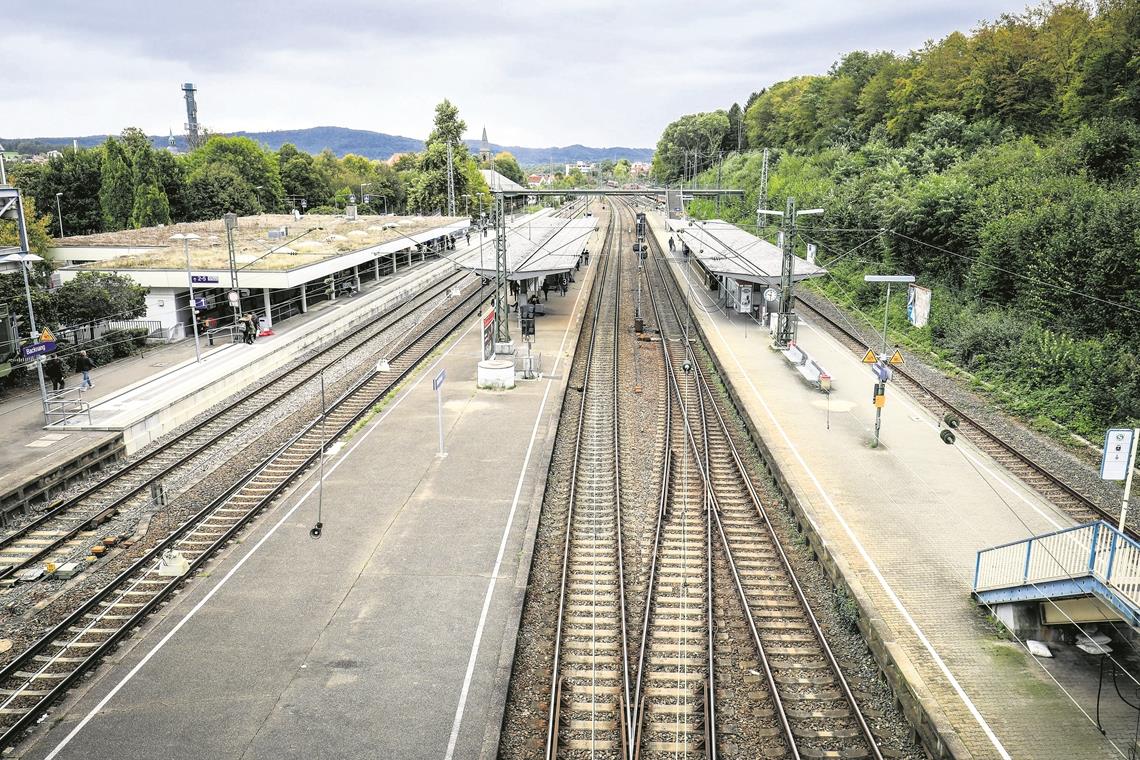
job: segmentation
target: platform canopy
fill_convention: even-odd
[[[528,189],[495,170],[491,169],[479,169],[480,172],[488,186],[493,191],[507,191],[511,193],[522,193]]]
[[[507,258],[508,280],[522,280],[570,271],[575,267],[591,235],[597,227],[598,221],[595,217],[568,218],[553,216],[542,216],[507,231]],[[480,238],[480,249],[467,266],[480,275],[493,277],[495,273],[495,238],[492,232]]]
[[[683,242],[708,271],[717,276],[731,278],[741,282],[752,282],[767,286],[779,285],[782,262],[782,250],[777,246],[724,220],[666,219],[667,226],[678,242],[678,250]],[[798,281],[826,274],[826,270],[796,256],[793,261],[793,279]]]

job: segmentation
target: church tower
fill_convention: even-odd
[[[479,160],[481,164],[489,164],[492,159],[492,154],[487,135],[486,127],[484,126],[482,133],[482,137],[479,152]]]

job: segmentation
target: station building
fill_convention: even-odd
[[[695,258],[704,274],[709,288],[718,292],[721,304],[728,310],[751,315],[767,324],[769,314],[778,313],[778,301],[765,298],[765,292],[779,289],[783,256],[781,248],[764,239],[723,220],[697,220],[685,218],[666,218],[666,225],[678,253]],[[796,255],[793,259],[793,281],[798,281],[826,275],[826,270]]]
[[[305,311],[314,305],[429,258],[444,255],[469,231],[470,219],[457,217],[354,216],[350,215],[264,215],[237,217],[232,233],[241,311],[254,313],[269,325]],[[213,220],[56,239],[47,256],[55,262],[61,283],[89,271],[121,274],[148,288],[146,320],[168,341],[191,335],[190,282],[194,289],[200,331],[232,324],[233,308],[227,298],[232,285],[226,220]],[[196,235],[188,241],[189,263],[181,239],[175,235]]]

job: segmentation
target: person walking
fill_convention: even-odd
[[[244,314],[241,319],[244,344],[253,344],[254,340],[254,331],[252,315],[248,314]]]
[[[81,373],[82,377],[80,390],[94,388],[89,374],[96,366],[85,350],[81,350],[75,362],[75,369]]]
[[[65,370],[64,365],[57,354],[53,354],[46,362],[44,368],[46,377],[52,381],[52,391],[64,390],[65,385],[64,374]]]
[[[543,295],[543,299],[544,303],[548,301],[548,294],[550,287],[549,283],[545,279],[542,284],[541,288]]]

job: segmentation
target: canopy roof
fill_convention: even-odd
[[[782,264],[782,252],[780,248],[759,237],[723,220],[666,219],[667,226],[680,242],[685,244],[707,270],[718,276],[732,278],[739,281],[770,285],[779,284]],[[796,256],[793,260],[793,279],[797,281],[826,274],[826,270]]]
[[[597,219],[593,217],[566,218],[551,216],[535,218],[527,224],[507,230],[507,260],[508,278],[515,280],[525,279],[568,271],[574,268],[587,243],[590,236],[597,228]],[[493,275],[495,271],[495,237],[492,233],[480,238],[480,249],[469,266],[480,275]]]

